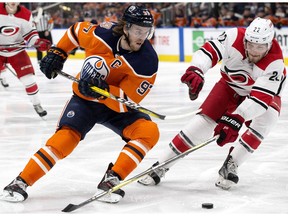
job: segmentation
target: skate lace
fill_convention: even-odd
[[[230,158],[227,163],[227,167],[228,173],[232,173],[236,175],[237,175],[237,169],[238,167],[236,163],[234,162],[232,158]]]
[[[167,168],[159,168],[155,170],[155,173],[161,178],[165,177],[165,173],[170,169]]]
[[[42,105],[34,105],[34,109],[39,113],[40,111],[40,113],[44,111],[42,107],[40,106]]]
[[[28,185],[22,181],[17,179],[15,179],[13,183],[10,185],[13,187],[17,187],[17,186],[21,188],[22,190],[26,191],[26,189]]]
[[[106,180],[102,181],[108,184],[113,186],[112,187],[117,185],[121,183],[120,182],[118,178],[118,177],[115,176],[110,174],[106,174],[105,179]]]

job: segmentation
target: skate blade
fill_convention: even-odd
[[[2,195],[1,193],[0,195],[0,199],[1,201],[14,202],[12,203],[23,202],[25,200],[23,196],[19,193],[15,192],[12,193],[14,194],[11,194],[7,191],[3,191]]]
[[[123,197],[121,195],[114,193],[111,193],[107,194],[104,196],[97,199],[97,201],[108,203],[118,203]],[[104,190],[98,189],[97,188],[97,192],[94,195],[94,196],[103,192],[104,192]]]

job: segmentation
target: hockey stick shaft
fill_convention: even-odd
[[[54,7],[59,6],[57,5],[64,3],[62,2],[58,3],[56,3],[42,7],[43,11],[47,10]],[[32,11],[32,14],[38,13],[38,9],[36,9]]]
[[[0,45],[0,49],[11,48],[36,48],[39,46],[31,45],[33,46],[25,45]]]
[[[102,193],[95,195],[89,199],[77,205],[73,204],[69,204],[61,211],[66,212],[71,212],[88,204],[106,195],[118,190],[119,189],[133,182],[138,180],[143,177],[155,170],[159,168],[163,167],[179,159],[184,157],[189,154],[201,148],[218,139],[219,135],[217,135],[213,137],[204,142],[193,147],[184,152],[169,159],[155,166],[150,167],[150,168],[143,172],[129,179],[124,181],[117,185],[111,188],[110,190],[102,192]]]
[[[131,108],[139,111],[143,113],[147,114],[151,116],[159,119],[164,120],[166,116],[164,115],[159,114],[141,106],[140,105],[117,96],[115,96],[107,91],[95,86],[91,86],[91,89],[96,92],[108,98],[110,98],[119,102]],[[75,77],[66,73],[63,71],[56,71],[56,72],[64,77],[73,81],[77,83],[79,83],[79,80]]]
[[[10,68],[7,64],[5,64],[5,68],[7,68],[14,76],[18,78],[18,77],[15,71]]]

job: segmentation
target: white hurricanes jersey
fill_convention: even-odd
[[[193,56],[192,65],[199,67],[205,73],[212,67],[222,60],[221,69],[221,74],[230,87],[236,91],[240,96],[247,96],[251,100],[246,100],[241,108],[242,109],[241,114],[246,115],[242,113],[251,108],[255,110],[254,116],[247,115],[248,118],[257,116],[259,113],[263,113],[269,106],[272,103],[275,96],[281,96],[281,92],[283,88],[286,77],[286,72],[283,58],[282,51],[277,41],[273,38],[272,46],[267,55],[255,64],[249,62],[245,53],[244,42],[245,28],[232,28],[221,34],[216,40],[206,42]]]
[[[29,10],[22,6],[20,6],[18,11],[14,14],[7,14],[4,3],[0,3],[0,47],[5,46],[10,46],[23,45],[27,44],[32,46],[39,37],[33,22],[32,14]],[[6,57],[13,56],[20,52],[26,48],[8,48],[0,51],[0,56],[4,56]]]

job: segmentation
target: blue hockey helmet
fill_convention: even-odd
[[[149,10],[145,8],[140,6],[130,5],[125,11],[123,15],[122,19],[128,23],[137,25],[145,27],[153,27],[153,24],[154,20],[152,15]]]

